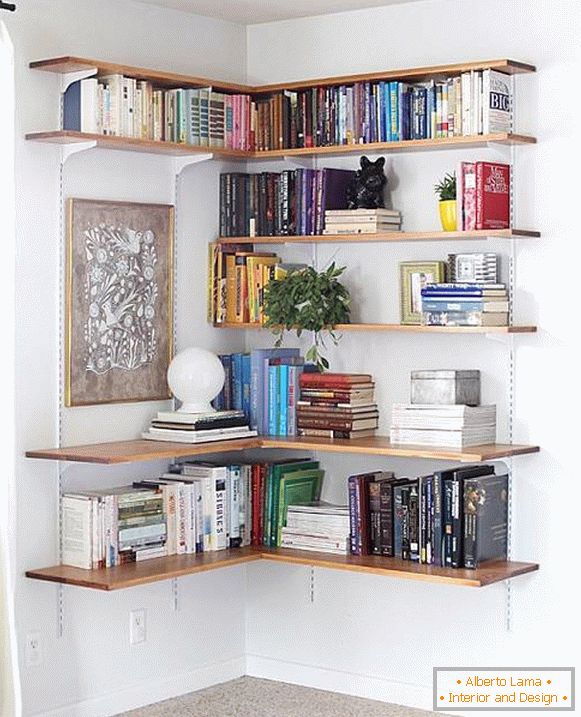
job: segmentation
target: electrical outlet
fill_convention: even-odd
[[[26,665],[30,667],[39,666],[42,662],[42,654],[41,637],[40,632],[35,631],[27,634],[25,648],[25,655]]]
[[[138,610],[134,610],[130,612],[130,644],[133,645],[142,643],[146,641],[146,613],[145,609],[140,609]]]

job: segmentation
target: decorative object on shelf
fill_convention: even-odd
[[[384,199],[383,194],[384,188],[387,183],[387,179],[384,172],[385,161],[385,157],[380,157],[374,162],[370,161],[365,155],[360,158],[360,168],[357,172],[352,184],[347,191],[348,209],[375,209],[384,207]]]
[[[499,278],[499,256],[494,253],[464,253],[462,254],[448,254],[448,277],[450,282],[455,283],[481,283],[485,284],[490,283],[494,284],[498,282]]]
[[[424,262],[406,262],[400,263],[400,296],[401,324],[413,325],[422,323],[422,300],[421,291],[427,284],[442,282],[445,278],[445,263],[441,261],[434,261]]]
[[[443,404],[476,406],[480,405],[480,370],[452,370],[444,369],[442,370],[416,370],[411,372],[411,404]]]
[[[172,305],[174,210],[173,206],[70,198],[68,202],[68,230],[66,284],[65,353],[65,405],[72,406],[134,401],[160,400],[170,398],[166,377],[173,351],[172,338]]]
[[[225,376],[224,368],[218,356],[207,350],[195,347],[190,347],[178,353],[170,363],[167,374],[168,384],[174,396],[181,402],[181,406],[177,411],[183,413],[207,413],[214,412],[211,402],[220,392],[224,384]]]
[[[295,330],[299,338],[303,331],[312,331],[314,335],[314,342],[305,355],[306,359],[315,363],[321,372],[329,367],[329,362],[321,353],[321,347],[325,348],[324,339],[325,332],[336,345],[341,337],[334,331],[335,325],[349,323],[350,305],[350,293],[338,280],[346,267],[337,268],[333,262],[326,270],[319,272],[311,266],[297,271],[291,271],[282,279],[271,279],[264,289],[264,310],[266,317],[265,324],[276,337],[276,347],[281,346],[284,338],[284,332]]]
[[[455,231],[457,228],[457,221],[456,182],[456,177],[455,173],[447,173],[441,181],[434,185],[434,189],[439,198],[439,209],[441,224],[444,231]]]

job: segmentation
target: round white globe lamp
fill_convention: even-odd
[[[167,376],[169,386],[174,396],[182,402],[179,412],[192,413],[205,413],[215,411],[210,402],[220,393],[224,384],[225,376],[223,365],[215,354],[204,349],[191,347],[179,352],[170,363]]]

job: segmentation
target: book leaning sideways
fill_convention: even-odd
[[[250,428],[248,419],[243,411],[235,410],[228,410],[203,413],[191,413],[162,411],[157,414],[156,418],[152,419],[148,430],[142,433],[142,438],[149,440],[188,443],[194,444],[238,439],[252,437],[257,435],[257,431]]]

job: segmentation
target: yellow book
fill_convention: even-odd
[[[236,321],[236,266],[236,257],[233,253],[226,256],[226,274],[225,278],[226,290],[226,314],[225,319],[227,323],[235,323]]]

